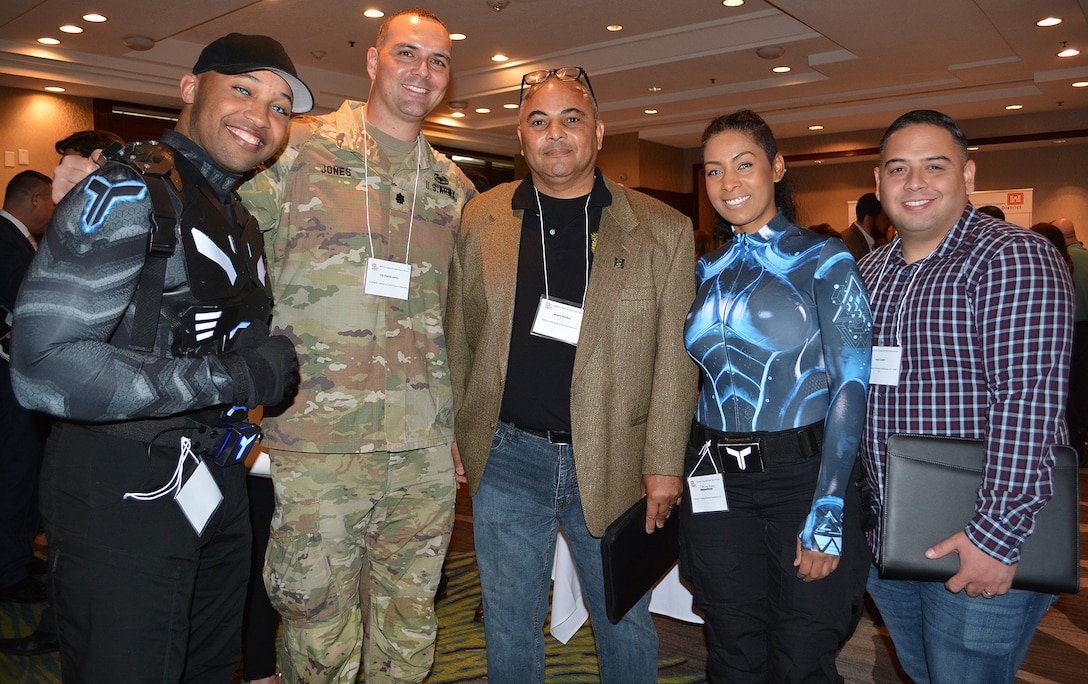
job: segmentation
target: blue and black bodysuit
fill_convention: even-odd
[[[703,379],[696,419],[702,426],[725,433],[772,433],[822,423],[822,459],[809,513],[799,531],[803,549],[840,555],[845,493],[858,450],[865,415],[866,393],[870,369],[871,321],[866,292],[849,252],[842,243],[799,228],[779,214],[754,234],[740,233],[724,247],[703,257],[697,265],[697,295],[685,322],[685,345],[702,370]]]

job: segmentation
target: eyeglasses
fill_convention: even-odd
[[[577,81],[583,78],[595,107],[597,103],[595,95],[587,73],[582,67],[564,67],[555,69],[531,71],[522,76],[521,87],[519,102],[524,100],[526,87],[543,84],[553,76],[561,81]]]

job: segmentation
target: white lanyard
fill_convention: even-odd
[[[543,213],[539,193],[534,185],[534,191],[538,208],[538,214],[540,222],[540,236],[542,255],[545,292],[545,298],[550,300],[550,293],[547,263],[546,246],[544,235],[545,230]],[[589,223],[588,208],[592,194],[591,192],[587,197],[584,209],[584,223],[585,233],[584,237],[585,253],[585,284],[581,300],[581,309],[585,307],[586,294],[588,289],[590,250],[589,245]]]
[[[372,238],[369,208],[369,177],[367,147],[365,143],[369,141],[366,122],[365,107],[362,116],[362,123],[364,139],[364,174],[366,221],[371,256],[376,257]],[[409,225],[409,229],[406,247],[405,264],[409,264],[409,256],[416,203],[419,177],[421,169],[422,132],[417,135],[417,161]]]
[[[915,268],[904,289],[894,313],[894,337],[892,345],[872,345],[872,352],[869,385],[898,386],[901,373],[902,359],[902,338],[903,312],[916,284],[916,280],[924,265],[920,261],[914,264]],[[874,286],[870,292],[870,309],[875,312],[875,293],[879,290],[889,266],[894,246],[893,242],[893,247],[889,249]],[[902,250],[901,240],[897,239]]]

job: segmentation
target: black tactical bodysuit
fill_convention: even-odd
[[[42,476],[42,509],[50,545],[51,579],[65,681],[229,681],[240,659],[239,633],[251,552],[244,468],[204,464],[223,498],[199,535],[169,491],[158,497],[134,498],[133,493],[154,493],[180,474],[191,483],[196,460],[184,455],[184,438],[197,439],[235,399],[237,384],[220,358],[233,333],[247,325],[266,326],[271,304],[260,233],[231,192],[240,178],[221,169],[194,142],[171,130],[158,145],[145,143],[127,147],[123,156],[141,169],[166,173],[183,186],[172,211],[152,202],[149,193],[163,189],[128,165],[112,161],[75,187],[59,205],[19,297],[13,346],[13,381],[21,403],[62,418],[49,439]],[[164,276],[146,278],[144,288],[156,290],[147,326],[135,322],[149,308],[136,293],[143,273],[158,260],[148,255],[153,214],[158,242],[172,231],[176,246],[165,260]]]

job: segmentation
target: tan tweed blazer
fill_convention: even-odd
[[[642,474],[681,475],[685,447],[697,397],[697,372],[683,345],[683,324],[694,297],[694,250],[691,220],[649,196],[605,180],[614,202],[603,212],[571,383],[573,451],[585,517],[590,533],[600,537],[609,523],[639,498]],[[516,182],[502,185],[472,200],[465,208],[451,272],[446,319],[446,334],[454,389],[456,438],[473,494],[483,476],[497,424],[507,368],[516,284],[522,212],[510,209]]]

